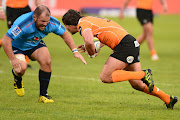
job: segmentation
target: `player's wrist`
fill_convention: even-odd
[[[77,48],[73,48],[75,49],[72,49],[73,54],[74,53],[78,52]]]

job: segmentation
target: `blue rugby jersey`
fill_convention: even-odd
[[[38,45],[42,39],[43,38],[48,35],[48,34],[52,32],[58,35],[63,35],[65,31],[65,29],[63,25],[55,18],[51,16],[49,22],[45,28],[44,31],[40,31],[36,28],[35,23],[33,19],[33,12],[29,12],[29,13],[24,14],[17,18],[13,25],[11,27],[7,32],[6,35],[14,41],[10,42],[12,43],[12,46],[17,48],[23,51],[29,50]]]

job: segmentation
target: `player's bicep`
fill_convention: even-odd
[[[93,44],[94,43],[94,39],[92,31],[90,28],[88,28],[84,30],[82,34],[82,36],[86,44]]]
[[[53,32],[54,33],[57,35],[63,35],[65,31],[65,28],[61,23],[58,27],[57,25]]]

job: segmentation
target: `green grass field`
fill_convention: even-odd
[[[166,110],[164,103],[159,98],[134,90],[127,81],[119,83],[109,84],[102,83],[99,78],[101,70],[104,64],[112,51],[108,48],[104,47],[96,58],[92,59],[88,58],[84,53],[83,55],[89,65],[83,65],[80,60],[74,58],[72,53],[61,38],[53,34],[49,34],[44,40],[48,47],[51,55],[52,63],[52,76],[48,92],[53,98],[55,102],[51,104],[44,104],[38,103],[39,87],[38,75],[39,65],[37,62],[30,62],[34,69],[35,70],[28,69],[23,77],[25,90],[25,97],[18,97],[13,88],[13,77],[11,73],[11,66],[9,61],[2,48],[0,50],[0,120],[79,120],[153,120],[167,120],[171,119],[175,120],[179,120],[180,116],[180,103],[175,104],[174,110]],[[168,94],[176,95],[180,97],[180,21],[180,15],[163,15],[155,17],[154,22],[154,31],[155,47],[160,57],[160,61],[156,62],[151,61],[149,51],[146,43],[142,44],[140,54],[142,69],[146,69],[149,68],[153,70],[153,74],[155,85]],[[120,24],[131,34],[136,38],[141,32],[141,28],[136,18],[125,18],[122,22],[117,18],[110,18]],[[0,21],[0,39],[6,33],[7,29],[6,21]],[[84,44],[82,37],[78,33],[73,36],[76,45]]]

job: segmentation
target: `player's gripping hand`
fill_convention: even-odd
[[[88,56],[89,55],[84,45],[79,45],[78,47],[78,51],[81,53],[85,52]],[[97,56],[99,52],[99,50],[96,54],[95,52],[95,56]]]
[[[73,53],[75,58],[79,58],[86,66],[87,63],[83,57],[78,51],[77,48],[76,48],[72,50]]]
[[[86,52],[84,53],[88,54],[86,50],[84,45],[79,45],[78,47],[78,51],[81,53]]]
[[[14,59],[10,61],[12,66],[13,67],[15,72],[18,73],[22,72],[21,71],[21,65],[20,60],[16,59]]]

